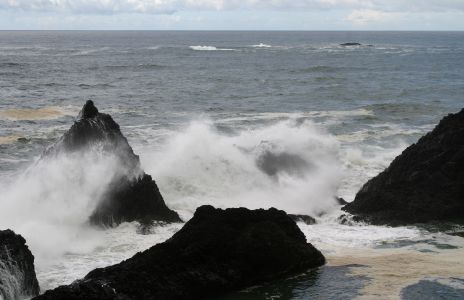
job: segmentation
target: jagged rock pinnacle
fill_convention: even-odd
[[[94,105],[94,104],[92,100],[87,100],[80,113],[79,114],[79,119],[83,119],[92,118],[98,115],[98,110]]]

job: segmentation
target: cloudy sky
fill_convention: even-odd
[[[0,29],[124,29],[221,30],[464,30],[464,0],[0,0]]]

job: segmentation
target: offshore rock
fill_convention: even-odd
[[[346,42],[348,43],[343,43],[339,45],[345,47],[350,46],[360,46],[363,44],[356,42]]]
[[[39,294],[39,286],[34,267],[34,257],[28,248],[25,239],[21,236],[16,234],[10,230],[0,231],[0,299],[11,300],[29,298]]]
[[[210,205],[198,208],[193,217],[170,239],[113,266],[94,270],[83,278],[69,285],[56,288],[36,298],[37,300],[56,299],[70,300],[89,299],[198,299],[240,289],[293,275],[324,264],[325,257],[309,243],[294,221],[289,218],[285,212],[272,208],[268,210],[249,210],[244,208],[216,209]]]
[[[88,149],[92,147],[98,147],[102,152],[114,155],[117,159],[120,169],[125,171],[107,175],[112,179],[106,192],[90,218],[92,224],[107,226],[113,226],[123,222],[138,221],[142,223],[148,223],[153,221],[176,222],[181,222],[178,214],[167,207],[161,194],[154,180],[141,169],[139,157],[133,151],[127,140],[121,132],[119,126],[110,115],[99,112],[92,101],[88,100],[79,114],[78,119],[66,133],[55,144],[45,151],[42,157],[49,157],[62,152],[68,153]]]
[[[362,220],[377,224],[399,225],[430,222],[434,221],[464,223],[464,109],[458,113],[449,115],[443,118],[433,130],[421,138],[417,143],[410,146],[390,164],[388,168],[365,184],[357,194],[354,201],[346,205],[343,209]]]

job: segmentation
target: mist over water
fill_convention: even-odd
[[[260,128],[244,130],[228,134],[222,133],[209,120],[197,120],[188,125],[185,129],[172,135],[159,151],[142,155],[142,162],[146,169],[153,174],[172,207],[179,210],[186,210],[191,213],[200,205],[209,204],[221,207],[234,207],[243,206],[251,208],[264,208],[275,207],[293,213],[302,213],[316,215],[329,210],[335,206],[334,196],[336,195],[341,175],[338,157],[339,146],[337,141],[327,133],[317,130],[311,122],[298,123],[294,120],[284,121]]]
[[[74,153],[64,153],[51,157],[45,157],[38,159],[29,167],[15,177],[0,185],[0,192],[2,196],[2,208],[0,212],[0,228],[10,228],[23,235],[35,256],[39,265],[53,263],[57,258],[69,252],[75,253],[92,251],[99,243],[99,232],[88,225],[87,221],[115,174],[123,172],[117,158],[102,152],[97,147]]]

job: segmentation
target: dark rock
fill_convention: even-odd
[[[321,266],[326,262],[324,256],[308,242],[294,221],[289,218],[285,212],[273,208],[268,210],[249,210],[244,208],[216,209],[211,206],[201,206],[195,213],[194,217],[170,239],[113,266],[97,269],[91,272],[83,279],[47,292],[35,299],[39,300],[58,299],[198,299],[248,287],[303,272],[310,268]]]
[[[344,205],[348,204],[348,202],[342,198],[340,197],[335,197],[336,202],[340,205]]]
[[[399,225],[437,221],[441,222],[446,221],[460,223],[464,223],[464,109],[458,113],[449,115],[443,118],[433,130],[421,138],[417,143],[410,146],[400,155],[395,159],[387,169],[367,182],[357,194],[354,201],[346,205],[343,210],[359,216],[363,220],[377,224]]]
[[[360,222],[362,222],[362,219],[359,217],[355,215],[347,214],[343,214],[337,218],[338,222],[343,225],[348,225],[350,226],[358,224]]]
[[[114,181],[110,186],[108,193],[100,203],[90,218],[92,224],[114,225],[127,221],[127,222],[136,221],[145,224],[151,223],[152,221],[175,222],[182,222],[176,212],[171,210],[167,207],[155,182],[150,175],[144,174],[140,177],[133,180],[127,180],[123,178]]]
[[[0,299],[11,300],[29,298],[39,294],[39,286],[34,267],[34,257],[28,248],[25,239],[21,236],[16,234],[10,230],[0,231]]]
[[[353,42],[347,42],[349,43],[343,43],[339,45],[341,46],[345,46],[343,47],[350,46],[359,46],[363,45],[361,43]]]
[[[311,164],[299,156],[295,154],[285,153],[274,153],[270,151],[265,151],[258,157],[256,162],[259,169],[265,173],[270,176],[274,176],[281,172],[293,175],[303,176],[305,171],[311,167]]]
[[[17,139],[18,142],[23,143],[27,143],[31,140],[24,137],[21,137]]]
[[[173,222],[181,222],[178,214],[167,207],[154,180],[141,169],[139,157],[133,151],[127,140],[120,131],[120,127],[109,114],[100,113],[91,100],[88,100],[79,114],[78,119],[59,141],[45,151],[43,157],[47,158],[62,152],[73,152],[86,149],[97,145],[103,152],[112,154],[116,157],[121,170],[112,174],[107,174],[112,178],[107,191],[99,203],[95,211],[90,217],[90,222],[98,225],[113,226],[125,221],[129,222],[133,221],[146,222],[156,221]]]
[[[292,214],[288,214],[289,217],[296,222],[302,222],[308,225],[316,224],[316,220],[312,217],[308,215]]]

